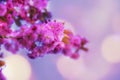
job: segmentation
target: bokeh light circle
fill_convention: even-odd
[[[59,58],[57,63],[57,67],[59,71],[63,77],[69,80],[75,80],[79,79],[81,75],[83,75],[86,69],[83,63],[83,60],[82,59],[76,60],[71,59],[67,57],[63,57],[63,56]]]
[[[98,80],[108,74],[109,70],[110,70],[110,66],[105,62],[102,62],[105,60],[97,59],[93,62],[85,62],[83,58],[81,56],[78,60],[74,60],[67,57],[62,56],[62,57],[59,58],[57,62],[57,66],[58,70],[60,73],[65,79],[66,80]]]
[[[120,35],[112,35],[106,38],[105,39],[102,44],[102,54],[104,58],[108,61],[112,63],[116,63],[120,62]]]
[[[5,58],[6,66],[3,70],[3,74],[6,76],[7,80],[29,80],[29,79],[31,75],[31,68],[29,62],[23,57],[19,55],[13,55]]]

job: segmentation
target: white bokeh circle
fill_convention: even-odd
[[[112,36],[107,36],[109,37],[105,38],[102,44],[102,49],[101,47],[102,53],[102,55],[104,58],[105,59],[109,62],[113,63],[117,63],[120,62],[120,35],[110,35]]]
[[[29,80],[29,79],[31,75],[31,68],[29,62],[23,57],[19,55],[13,55],[5,58],[6,66],[3,70],[3,73],[7,79],[8,80]]]

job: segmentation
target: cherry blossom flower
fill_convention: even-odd
[[[49,0],[7,0],[5,4],[1,2],[0,5],[1,6],[0,9],[1,11],[0,16],[0,46],[2,45],[4,46],[6,50],[13,52],[11,53],[15,53],[21,49],[26,49],[29,57],[33,59],[38,57],[43,56],[47,54],[54,54],[61,53],[72,58],[78,58],[79,56],[79,51],[82,50],[87,51],[87,47],[86,49],[84,46],[87,42],[87,40],[78,35],[74,35],[71,31],[65,29],[64,27],[64,23],[62,22],[57,22],[57,20],[51,20],[51,13],[46,9],[48,1]],[[11,29],[15,26],[11,24],[16,24],[18,29],[16,30]]]
[[[69,57],[74,59],[78,59],[80,56],[80,52],[81,50],[86,51],[88,50],[85,46],[88,41],[87,42],[86,38],[82,37],[79,35],[73,34],[70,30],[66,30],[63,22],[58,22],[57,20],[53,20],[51,19],[52,15],[51,14],[47,9],[48,0],[0,0],[0,51],[2,45],[6,50],[11,52],[14,54],[16,54],[20,49],[25,50],[28,57],[32,59],[35,59],[39,57],[43,57],[44,55],[51,54],[62,54]],[[2,73],[2,68],[0,71],[0,80],[6,80],[3,74]],[[4,53],[2,53],[0,58],[4,58]],[[0,68],[2,64],[2,63],[0,60]]]

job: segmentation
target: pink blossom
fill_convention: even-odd
[[[6,2],[6,7],[5,5],[1,3],[0,5],[2,6],[1,9],[5,8],[6,12],[5,10],[4,14],[0,20],[0,47],[2,44],[5,48],[5,49],[14,53],[16,53],[19,49],[23,49],[27,50],[28,56],[33,59],[39,57],[43,56],[50,53],[51,54],[56,54],[60,53],[70,57],[76,59],[80,56],[79,51],[82,50],[87,51],[87,47],[86,49],[84,46],[87,42],[87,40],[78,35],[74,35],[71,31],[65,29],[64,27],[64,23],[62,22],[58,22],[55,20],[50,20],[51,16],[50,12],[45,9],[47,5],[48,0],[8,0]],[[13,23],[17,25],[18,30],[13,31],[11,28]],[[33,4],[30,3],[30,1],[32,1]]]
[[[45,8],[46,8],[48,1],[49,0],[31,0],[33,1],[33,5],[40,10],[44,9]]]
[[[64,27],[64,23],[62,22],[57,22],[57,20],[51,20],[51,13],[47,10],[46,6],[47,7],[48,0],[0,0],[0,51],[2,45],[6,50],[11,52],[14,54],[20,50],[18,49],[26,50],[27,56],[32,59],[34,59],[38,57],[41,57],[48,54],[62,54],[69,57],[74,59],[78,59],[80,55],[79,52],[81,50],[86,51],[88,50],[85,46],[87,42],[88,41],[84,38],[78,35],[73,34],[71,31],[65,29]],[[0,70],[0,80],[6,80],[2,73],[2,70]],[[0,53],[0,57],[3,57],[3,53],[2,56]],[[11,29],[14,28],[15,28],[15,30]]]
[[[6,14],[7,10],[6,5],[1,3],[0,4],[0,16],[4,16]]]

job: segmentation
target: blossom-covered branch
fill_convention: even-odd
[[[29,58],[34,59],[38,57],[41,57],[47,54],[59,54],[57,53],[63,54],[70,57],[71,58],[75,59],[79,58],[79,51],[82,50],[87,51],[88,49],[84,46],[87,42],[88,41],[84,38],[78,35],[73,34],[70,30],[65,29],[64,24],[64,22],[57,22],[57,20],[53,20],[51,14],[47,9],[46,7],[47,7],[48,0],[0,0],[0,51],[2,45],[6,50],[11,52],[14,54],[20,50],[21,49],[26,50],[26,52]],[[0,69],[0,80],[6,80],[3,74],[2,73],[2,69]],[[5,62],[0,60],[0,68],[5,65]],[[4,53],[2,53],[1,52],[0,57],[3,57]]]
[[[0,46],[2,45],[4,46],[6,50],[11,51],[14,55],[20,49],[24,49],[26,50],[29,57],[33,59],[37,57],[39,57],[43,56],[47,54],[55,54],[60,53],[75,59],[79,57],[79,50],[82,50],[87,51],[87,47],[86,49],[84,46],[87,42],[87,40],[78,35],[74,35],[71,31],[64,28],[64,22],[57,22],[57,20],[52,20],[51,18],[51,14],[46,8],[48,1],[49,0],[1,0],[0,3]]]

